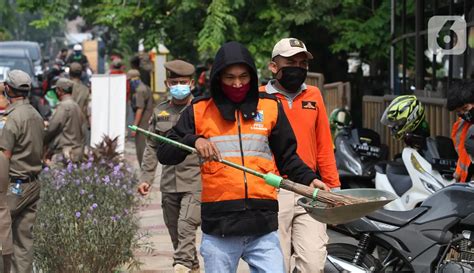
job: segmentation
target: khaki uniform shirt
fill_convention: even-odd
[[[153,111],[153,103],[154,105],[153,96],[150,87],[141,82],[140,83],[136,89],[132,99],[132,104],[134,108],[134,111],[139,108],[143,109],[143,117],[147,117],[146,119],[142,118],[140,125],[142,124],[146,126],[149,119]]]
[[[74,100],[79,106],[84,115],[84,117],[88,117],[87,116],[88,111],[87,111],[90,93],[89,95],[89,88],[83,84],[79,81],[80,82],[75,82],[73,86],[72,97]]]
[[[61,153],[66,151],[64,150],[82,150],[84,142],[84,134],[82,127],[85,121],[83,114],[77,103],[73,99],[71,96],[67,96],[57,106],[56,110],[51,118],[44,138],[45,144],[52,144],[50,147],[54,153]]]
[[[15,102],[8,107],[0,121],[0,150],[8,150],[12,152],[12,156],[10,160],[9,176],[25,179],[36,175],[42,170],[43,142],[44,124],[41,116],[36,109],[33,108],[27,99]]]
[[[188,155],[186,159],[181,163],[177,165],[164,165],[162,171],[160,189],[161,192],[194,192],[201,191],[201,178],[199,160],[197,155]],[[149,123],[149,131],[162,135],[165,135],[177,122],[186,105],[174,105],[168,100],[158,105],[155,109]],[[151,138],[147,138],[145,151],[143,157],[141,168],[141,181],[150,183],[153,183],[154,175],[158,161],[157,158],[157,142]]]

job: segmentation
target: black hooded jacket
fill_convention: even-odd
[[[255,64],[248,50],[242,45],[236,42],[230,42],[223,45],[216,55],[214,64],[211,73],[211,96],[196,98],[191,106],[184,111],[176,125],[168,132],[167,137],[193,147],[196,141],[200,136],[196,134],[193,105],[202,100],[213,100],[223,118],[230,122],[235,122],[235,111],[241,111],[243,119],[254,119],[259,99],[276,99],[275,97],[258,91],[258,79]],[[251,206],[252,202],[241,202],[241,207],[236,207],[235,201],[231,207],[220,206],[218,212],[212,204],[202,203],[201,207],[202,215],[202,229],[204,233],[221,236],[256,235],[265,234],[277,230],[278,226],[278,203],[276,199],[270,204],[262,206]],[[281,106],[279,104],[277,122],[269,135],[269,144],[275,159],[280,174],[287,175],[291,180],[307,185],[314,179],[318,177],[296,154],[296,139],[290,124]],[[250,89],[244,101],[239,104],[235,104],[226,97],[221,90],[220,77],[222,70],[233,64],[246,64],[250,69],[251,78]],[[189,153],[167,144],[160,143],[157,154],[159,162],[165,165],[173,165],[181,163]]]

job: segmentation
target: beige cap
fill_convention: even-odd
[[[307,50],[305,45],[302,41],[295,38],[286,38],[282,39],[277,43],[275,45],[272,52],[272,59],[277,56],[288,57],[290,57],[302,52],[304,52],[308,58],[309,59],[313,59],[313,55],[309,52]]]
[[[132,69],[130,70],[126,73],[127,79],[140,78],[140,73],[139,71],[135,69]]]
[[[23,71],[19,70],[12,70],[7,73],[6,81],[7,85],[8,85],[16,90],[20,91],[29,92],[31,88],[32,84],[32,81],[29,75]]]
[[[187,62],[180,60],[174,60],[165,63],[164,66],[168,73],[167,72],[167,77],[170,78],[183,77],[192,76],[193,75],[195,71],[195,66]]]
[[[66,78],[59,78],[55,84],[56,88],[60,88],[66,92],[71,91],[74,84],[74,82]]]
[[[70,72],[81,72],[82,70],[82,66],[81,64],[77,62],[74,62],[70,64]]]

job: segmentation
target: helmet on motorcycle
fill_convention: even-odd
[[[73,48],[74,51],[82,51],[83,48],[82,47],[80,44],[75,44]]]
[[[381,119],[381,123],[385,125],[391,129],[391,132],[395,138],[400,139],[407,133],[413,132],[420,125],[424,119],[425,111],[423,106],[414,95],[403,95],[395,98],[385,110]]]
[[[342,129],[340,128],[351,126],[352,124],[352,118],[350,113],[347,109],[343,108],[335,108],[331,113],[329,118],[331,130]]]

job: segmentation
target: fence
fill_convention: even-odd
[[[342,107],[349,107],[351,102],[350,82],[337,82],[328,84],[324,84],[324,78],[323,74],[309,72],[307,77],[306,84],[317,86],[321,90],[324,100],[328,117],[335,108]]]
[[[389,154],[390,158],[401,151],[403,147],[403,143],[393,138],[390,133],[388,128],[382,125],[380,122],[381,117],[385,109],[396,96],[390,95],[383,96],[363,96],[363,127],[372,129],[380,134],[382,142],[389,146]],[[456,119],[456,115],[448,111],[445,106],[446,104],[446,99],[442,98],[417,97],[425,107],[425,117],[430,126],[430,133],[432,136],[436,136],[440,135],[449,137],[452,126]]]

